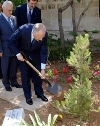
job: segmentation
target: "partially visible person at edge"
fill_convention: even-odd
[[[0,79],[2,79],[2,75],[1,64],[1,56],[0,58]],[[0,2],[0,14],[2,11],[2,4]]]
[[[8,91],[12,91],[11,85],[12,87],[21,88],[22,86],[18,84],[16,79],[18,78],[16,77],[17,71],[17,65],[16,60],[18,59],[14,56],[13,55],[10,51],[8,47],[8,40],[9,38],[12,34],[17,28],[16,20],[15,16],[12,16],[13,7],[13,3],[10,1],[5,1],[2,5],[3,12],[0,15],[0,49],[1,65],[2,73],[3,77],[2,81],[4,86],[7,92]]]
[[[18,27],[28,23],[34,23],[32,24],[38,23],[42,23],[41,14],[41,9],[40,9],[37,7],[36,6],[38,2],[38,0],[27,0],[27,3],[20,5],[16,7],[15,14],[14,15],[16,16],[17,20]],[[30,18],[29,20],[29,13],[31,13]]]
[[[9,43],[8,44],[9,48],[13,54],[17,56],[17,59],[21,62],[19,63],[20,67],[22,82],[23,89],[27,104],[32,105],[33,103],[31,96],[32,96],[31,89],[30,79],[30,75],[29,73],[31,68],[30,67],[30,66],[25,63],[24,60],[23,56],[20,53],[20,51],[24,52],[24,53],[29,61],[40,71],[43,77],[45,77],[45,69],[47,58],[48,53],[47,44],[47,34],[45,26],[41,23],[38,23],[34,24],[27,24],[23,25],[14,33],[12,35],[9,39]],[[48,100],[45,96],[43,91],[42,84],[42,80],[39,76],[35,71],[32,71],[31,75],[32,79],[32,81],[34,84],[35,96],[36,94],[37,98],[41,98],[43,101],[47,102]],[[19,47],[15,45],[18,43]]]

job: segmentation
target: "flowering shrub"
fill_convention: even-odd
[[[91,67],[92,71],[91,69],[92,75],[92,77],[95,79],[100,80],[100,68],[99,64],[94,62],[92,66]]]
[[[76,70],[72,69],[70,66],[65,64],[65,66],[61,66],[58,68],[52,68],[48,70],[47,71],[47,75],[54,80],[53,81],[53,82],[57,82],[58,81],[64,83],[72,83],[73,81],[73,75],[72,77],[73,73],[75,73]]]
[[[94,78],[100,80],[100,70],[96,71],[94,71],[93,76]]]

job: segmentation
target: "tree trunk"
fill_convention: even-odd
[[[63,29],[62,22],[62,12],[65,10],[72,4],[73,0],[69,0],[66,5],[58,9],[58,22],[60,35],[61,42],[62,52],[64,54],[64,58],[66,58],[65,55],[65,41]]]
[[[81,14],[80,13],[79,19],[77,23],[77,27],[76,30],[77,28],[77,32],[82,18],[85,13],[89,8],[91,4],[93,1],[94,0],[90,0],[86,7]]]
[[[63,29],[62,22],[62,12],[58,10],[58,19],[59,27],[60,37],[61,41],[62,53],[65,54],[65,42]]]
[[[75,15],[75,11],[74,0],[71,7],[72,9],[72,18],[73,28],[73,32],[76,32],[77,34],[76,24]],[[76,37],[74,36],[73,38],[75,43],[75,39]]]

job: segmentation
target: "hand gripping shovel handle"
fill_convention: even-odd
[[[36,72],[39,76],[43,78],[43,82],[44,81],[47,83],[51,86],[50,82],[45,78],[44,78],[40,72],[28,61],[24,53],[22,51],[21,54],[23,57],[25,62]]]
[[[51,86],[50,82],[45,78],[44,78],[40,72],[27,60],[25,58],[25,62],[36,72],[39,76],[43,78],[43,82],[44,81],[50,85]]]

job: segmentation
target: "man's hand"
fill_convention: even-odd
[[[0,53],[0,57],[2,57],[2,54],[4,53]]]
[[[21,54],[18,54],[17,57],[18,60],[23,61],[25,60]]]
[[[45,77],[45,70],[43,68],[41,71],[42,76],[41,79],[44,79]]]

